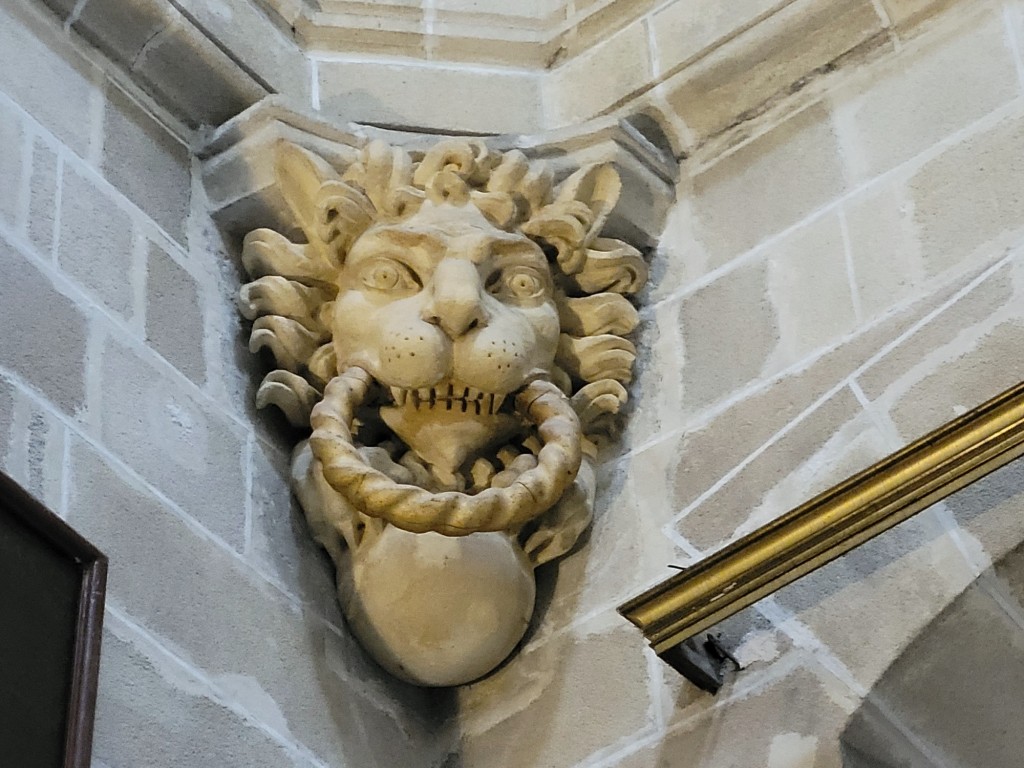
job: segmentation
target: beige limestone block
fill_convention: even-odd
[[[768,290],[772,305],[776,308],[779,336],[772,367],[780,368],[803,358],[809,353],[836,341],[854,328],[858,320],[847,267],[846,250],[839,214],[832,212],[795,230],[774,242],[766,250]]]
[[[658,66],[657,74],[664,75],[708,52],[718,45],[785,5],[778,0],[742,0],[738,2],[720,3],[713,0],[674,0],[651,14],[650,21],[656,46]]]
[[[321,112],[339,119],[384,123],[389,125],[497,133],[533,132],[542,126],[541,83],[538,75],[513,70],[482,72],[469,67],[420,66],[337,61],[318,61]],[[438,91],[459,95],[453,99],[437,99]]]
[[[838,768],[842,765],[839,740],[846,719],[856,706],[856,700],[851,691],[818,663],[797,651],[792,651],[772,665],[749,676],[739,676],[719,693],[717,701],[706,701],[699,711],[684,710],[692,716],[672,726],[664,736],[619,763],[630,768],[709,768],[759,766],[770,768]]]
[[[757,381],[770,363],[779,342],[778,312],[767,291],[767,266],[762,259],[738,267],[680,301],[678,320],[683,339],[683,361],[682,365],[683,401],[687,410],[692,412],[727,398],[731,393]]]
[[[700,550],[716,549],[788,511],[793,506],[806,500],[811,492],[824,489],[848,476],[834,469],[834,455],[839,444],[832,439],[842,428],[848,441],[872,430],[871,422],[863,416],[861,406],[850,389],[844,388],[799,420],[710,494],[683,512],[675,526],[678,533]],[[805,465],[813,466],[817,456],[826,464],[815,480],[817,485],[800,489],[799,494],[773,496],[771,491]]]
[[[890,406],[890,414],[900,433],[907,440],[913,439],[951,420],[1012,386],[1024,381],[1024,359],[1017,353],[1024,338],[1024,314],[1018,310],[1012,317],[996,324],[998,317],[976,329],[963,329],[951,345],[936,350],[911,370],[901,383],[906,388]],[[1018,306],[1024,305],[1018,297]]]
[[[886,352],[858,375],[857,382],[869,399],[875,400],[891,392],[891,398],[908,387],[907,381],[913,382],[935,370],[935,364],[927,362],[938,349],[950,347],[964,330],[980,326],[988,322],[994,313],[1005,310],[1015,299],[1014,272],[1013,264],[1001,266],[927,322]],[[973,279],[979,277],[977,273],[968,275]]]
[[[909,181],[917,227],[920,234],[923,257],[930,275],[996,254],[1000,251],[1019,242],[1024,234],[1024,196],[1019,195],[1019,178],[1024,169],[1024,156],[1020,149],[1024,141],[1024,118],[1014,115],[971,135],[925,164]]]
[[[757,113],[766,102],[787,91],[799,81],[882,32],[882,21],[870,0],[798,0],[748,29],[666,82],[667,100],[691,128],[702,138],[712,136],[738,121]]]
[[[849,241],[853,272],[863,317],[866,321],[885,312],[898,303],[920,291],[925,280],[925,269],[914,223],[913,205],[906,193],[905,183],[898,179],[881,187],[871,187],[849,199],[843,207]]]
[[[960,528],[959,534],[965,541],[965,545],[981,568],[999,561],[1024,540],[1024,519],[1020,512],[1024,503],[1024,461],[1017,459],[1012,463],[981,479],[947,498],[943,504]],[[1016,592],[1020,600],[1020,577],[1016,576]]]
[[[460,750],[463,761],[478,768],[533,768],[537,766],[576,765],[597,751],[616,745],[623,746],[651,723],[652,708],[647,657],[641,636],[610,611],[543,642],[528,647],[516,659],[485,680],[460,690],[459,703],[462,736]]]
[[[814,106],[789,119],[698,173],[694,179],[694,208],[696,234],[708,252],[710,266],[717,267],[755,246],[767,237],[797,223],[815,210],[841,194],[847,185],[840,159],[839,146],[829,113],[822,106]]]
[[[640,22],[636,22],[552,71],[543,81],[544,96],[547,107],[547,119],[551,127],[575,124],[605,112],[645,85],[652,77],[651,62],[646,27]]]
[[[832,93],[836,122],[844,138],[844,157],[853,180],[867,180],[909,159],[1018,96],[1020,87],[1001,12],[982,9],[982,13],[973,13],[954,27],[915,41],[900,52],[856,74],[852,81]]]
[[[882,5],[889,17],[892,24],[898,27],[908,27],[957,3],[957,0],[881,0]]]

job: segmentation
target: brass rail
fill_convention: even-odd
[[[1024,383],[1021,383],[911,444],[620,606],[619,612],[641,629],[653,648],[660,656],[714,625],[969,484],[1024,454]]]

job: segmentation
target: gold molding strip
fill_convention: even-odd
[[[763,598],[1024,454],[1024,383],[1021,383],[740,539],[620,606],[618,611],[639,628],[659,655]]]

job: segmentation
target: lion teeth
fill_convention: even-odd
[[[495,394],[493,400],[493,404],[491,413],[498,413],[506,397],[506,394]]]
[[[407,394],[407,390],[397,387],[390,387],[390,390],[394,403],[399,406],[404,406]]]

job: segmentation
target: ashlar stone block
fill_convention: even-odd
[[[179,378],[145,360],[112,335],[103,340],[100,359],[93,362],[98,368],[101,384],[94,410],[90,415],[101,441],[127,464],[179,505],[184,511],[236,549],[241,550],[244,544],[246,480],[245,434],[239,426],[206,401]]]
[[[21,194],[23,173],[28,172],[24,168],[24,132],[19,117],[15,111],[4,104],[0,104],[0,146],[3,150],[0,154],[0,178],[4,179],[4,183],[0,186],[0,224],[11,228],[15,226],[21,216]]]
[[[59,267],[103,305],[124,319],[131,318],[133,311],[134,238],[132,221],[128,212],[112,194],[91,175],[68,165],[63,178],[60,231],[57,251]]]
[[[60,163],[57,148],[47,140],[39,136],[34,136],[32,146],[31,171],[28,206],[27,235],[40,254],[47,258],[52,253],[56,236],[55,229],[57,202],[57,188]]]
[[[104,176],[130,200],[180,243],[184,242],[185,224],[189,209],[191,189],[190,154],[185,145],[126,95],[116,88],[110,88],[105,105],[103,151],[101,169]]]
[[[1020,91],[1013,55],[1008,42],[1002,14],[999,10],[986,9],[970,16],[948,32],[917,41],[896,55],[856,75],[852,82],[832,93],[837,123],[844,127],[845,153],[852,179],[859,181],[869,179],[911,158],[941,140],[1017,97]]]
[[[201,387],[206,377],[206,367],[204,355],[204,320],[200,289],[194,277],[165,250],[151,241],[148,245],[146,281],[146,341],[158,352],[180,371]]]
[[[683,398],[688,411],[694,412],[724,398],[733,392],[756,381],[768,365],[779,342],[778,312],[767,291],[767,268],[764,261],[759,260],[739,267],[680,301],[679,322],[683,336]]]
[[[846,260],[846,249],[838,213],[831,213],[801,227],[773,243],[765,252],[768,266],[767,282],[772,306],[776,308],[779,338],[773,362],[779,366],[798,361],[814,350],[828,345],[853,330],[858,321]]]
[[[80,156],[87,157],[97,113],[96,106],[102,99],[101,85],[103,77],[99,69],[81,57],[67,41],[54,18],[46,10],[29,3],[5,3],[0,9],[0,88],[37,120]]]
[[[74,301],[55,287],[49,276],[43,274],[37,266],[0,237],[0,273],[5,276],[0,282],[0,305],[3,309],[5,333],[0,335],[0,366],[20,377],[65,413],[75,414],[83,404],[87,317]]]
[[[828,114],[823,107],[814,106],[791,118],[699,173],[694,180],[696,233],[709,254],[709,264],[713,269],[752,248],[767,237],[795,224],[826,203],[840,195],[846,188],[837,139]]]
[[[136,635],[114,617],[108,615],[105,620],[109,627],[104,631],[93,750],[94,759],[112,766],[144,765],[153,768],[178,768],[185,765],[251,766],[255,768],[313,768],[316,764],[299,754],[295,748],[274,739],[260,725],[213,697],[196,675],[165,650]]]

